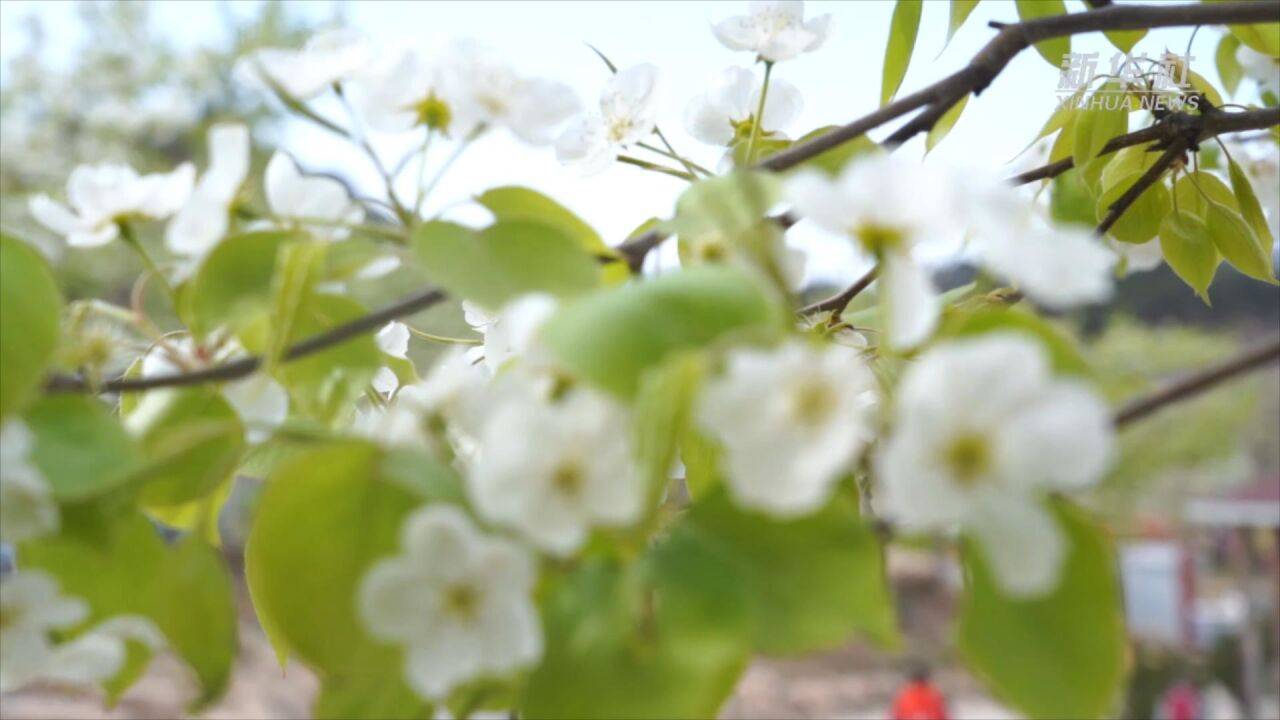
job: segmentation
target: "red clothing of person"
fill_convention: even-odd
[[[1162,716],[1171,720],[1195,720],[1200,716],[1199,709],[1199,699],[1194,687],[1187,683],[1181,683],[1170,689],[1166,695],[1162,704],[1163,708]]]
[[[926,682],[910,682],[902,688],[895,699],[892,708],[892,720],[947,720],[947,714],[945,702],[939,692]]]

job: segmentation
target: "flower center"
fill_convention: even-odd
[[[755,123],[754,114],[745,119],[738,121],[730,119],[730,123],[734,131],[734,137],[730,144],[749,141],[754,129]],[[766,132],[762,129],[761,135],[766,136],[770,134]]]
[[[630,118],[622,117],[610,119],[607,126],[607,136],[610,142],[616,144],[622,144],[624,139],[627,138],[634,128],[635,124]]]
[[[584,485],[585,475],[580,464],[575,461],[566,461],[559,465],[553,473],[552,482],[554,488],[562,495],[574,497],[580,494]]]
[[[905,236],[902,230],[898,227],[873,223],[866,223],[854,227],[851,232],[862,244],[867,251],[877,256],[900,245],[903,241]]]
[[[448,104],[433,93],[432,93],[412,107],[417,116],[417,123],[432,129],[447,130],[451,120],[451,110]]]
[[[460,583],[446,588],[443,594],[442,608],[445,613],[461,619],[470,619],[475,617],[479,604],[479,594],[470,584]]]
[[[724,260],[728,254],[728,250],[725,244],[721,238],[715,237],[699,244],[698,249],[698,257],[702,260],[708,262],[718,262]]]
[[[791,399],[792,403],[792,418],[800,425],[811,427],[821,424],[827,420],[835,408],[833,396],[826,385],[820,381],[812,379],[802,379],[794,387]]]
[[[944,451],[944,461],[952,476],[959,485],[966,488],[974,486],[990,469],[992,461],[990,444],[986,438],[979,434],[970,433],[956,437]]]

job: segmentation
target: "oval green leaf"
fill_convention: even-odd
[[[46,263],[36,250],[20,240],[5,234],[0,234],[0,420],[19,410],[38,393],[48,364],[57,346],[62,305],[62,296]]]

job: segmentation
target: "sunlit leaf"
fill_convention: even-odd
[[[1066,14],[1066,8],[1063,0],[1016,0],[1016,4],[1019,20],[1024,22],[1038,18]],[[1069,36],[1046,39],[1036,43],[1035,47],[1037,51],[1047,62],[1056,69],[1061,69],[1063,60],[1071,51],[1071,41]]]
[[[46,367],[57,345],[62,304],[62,296],[47,265],[38,252],[18,239],[0,233],[0,366],[0,420],[17,411],[34,397],[43,381]]]
[[[921,0],[897,0],[892,17],[889,35],[885,55],[880,102],[882,106],[888,103],[896,94],[907,71],[918,33],[923,4]]]
[[[931,150],[946,137],[960,117],[969,99],[969,95],[965,95],[954,105],[943,114],[929,131],[926,140],[926,152]]]
[[[1194,289],[1205,302],[1209,303],[1208,290],[1222,258],[1211,239],[1207,225],[1196,216],[1185,210],[1180,210],[1170,214],[1162,224],[1159,233],[1159,240],[1164,259],[1175,273]]]

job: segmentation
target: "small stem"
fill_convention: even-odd
[[[417,204],[420,209],[444,176],[470,145],[472,141],[484,131],[485,127],[481,125],[461,141],[449,157],[445,161],[427,186],[423,189]]]
[[[654,132],[672,157],[678,160],[694,175],[695,171],[699,171],[708,176],[712,176],[714,173],[707,169],[687,159],[676,151],[659,127],[655,125]]]
[[[483,344],[483,341],[478,339],[449,337],[431,334],[411,326],[406,325],[411,333],[416,336],[431,341],[445,344],[478,346]]]
[[[619,155],[617,159],[620,162],[642,168],[648,170],[680,178],[690,182],[695,182],[697,178],[685,172],[646,161],[632,156],[624,155]]]
[[[678,161],[686,168],[691,175],[702,174],[709,177],[713,175],[711,171],[695,163],[686,159],[672,151],[665,150],[647,143],[639,142],[636,146],[655,153],[664,157]]]
[[[174,290],[153,260],[143,247],[127,220],[119,220],[117,224],[122,239],[139,257],[150,275],[160,284],[167,294],[175,314],[178,310],[178,304]]]
[[[765,60],[764,76],[758,106],[752,125],[752,131],[749,139],[746,158],[748,164],[754,162],[754,150],[761,128],[764,110],[769,89],[772,69],[774,62]]]

